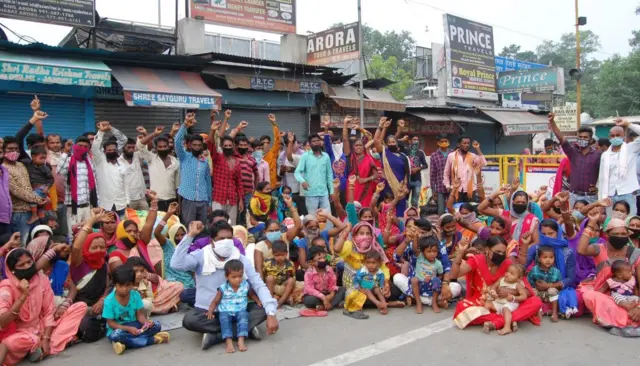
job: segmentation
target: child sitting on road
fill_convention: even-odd
[[[167,343],[170,339],[169,333],[161,331],[161,326],[159,322],[153,322],[148,320],[145,315],[141,296],[133,287],[135,276],[134,270],[129,265],[121,265],[111,275],[116,288],[108,295],[104,301],[102,316],[107,322],[107,336],[110,341],[116,354],[122,354],[126,348],[140,348],[156,344]]]
[[[242,262],[236,259],[233,259],[226,262],[224,268],[227,281],[219,287],[216,296],[210,305],[207,314],[209,320],[214,318],[217,311],[220,324],[222,338],[226,343],[226,353],[235,353],[235,348],[233,342],[233,328],[232,323],[237,322],[238,349],[242,352],[246,351],[245,339],[248,335],[249,312],[247,312],[248,298],[250,297],[258,306],[262,307],[262,304],[255,293],[250,288],[248,281],[244,279],[244,267]]]
[[[610,293],[616,304],[628,310],[630,310],[640,305],[640,297],[637,296],[636,280],[633,274],[632,268],[630,264],[622,260],[617,260],[612,263],[611,268],[612,277],[605,282],[599,290],[599,292],[606,293]]]
[[[541,298],[543,302],[550,303],[552,308],[552,313],[551,318],[552,322],[557,322],[559,318],[558,305],[559,292],[563,287],[562,278],[560,270],[555,267],[555,252],[554,248],[547,246],[539,246],[537,254],[537,263],[528,274],[528,280],[535,292],[537,296]]]
[[[358,271],[354,277],[353,284],[354,288],[362,293],[379,309],[380,313],[384,315],[388,314],[388,305],[382,292],[382,288],[384,287],[384,272],[380,269],[382,262],[382,258],[379,252],[372,250],[366,253],[364,266]]]
[[[324,248],[318,246],[314,246],[309,250],[310,256],[309,267],[305,273],[304,290],[304,305],[308,308],[321,311],[327,311],[337,307],[344,301],[345,293],[345,289],[337,286],[337,278],[326,257],[326,252]]]
[[[273,258],[264,262],[263,270],[264,274],[265,282],[271,292],[272,296],[278,300],[278,307],[282,307],[285,304],[299,304],[302,300],[303,290],[304,284],[301,282],[299,286],[296,282],[294,265],[288,258],[287,244],[280,240],[272,242],[272,248]]]
[[[505,335],[517,331],[517,323],[512,321],[512,312],[518,308],[520,302],[527,300],[527,292],[523,282],[524,272],[523,266],[518,264],[511,264],[504,276],[494,283],[489,290],[490,299],[485,302],[485,307],[487,310],[502,314],[505,320],[505,324],[503,328],[497,332],[501,335]],[[484,324],[484,332],[488,334],[491,330],[492,323],[488,322]],[[506,297],[504,294],[506,291]]]
[[[415,275],[411,280],[411,284],[414,297],[416,300],[416,313],[422,314],[423,310],[423,305],[421,298],[427,297],[431,299],[432,308],[434,312],[439,313],[440,309],[438,302],[438,297],[442,286],[441,277],[443,274],[443,268],[442,264],[437,258],[439,246],[438,241],[434,236],[421,238],[419,241],[420,254],[416,260]],[[443,307],[446,304],[442,303]]]
[[[148,270],[145,262],[139,257],[131,257],[127,259],[126,264],[134,270],[135,274],[134,288],[141,295],[144,308],[145,315],[148,319],[152,313],[154,295],[153,293],[152,284],[147,279]]]

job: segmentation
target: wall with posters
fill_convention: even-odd
[[[462,18],[449,14],[444,14],[445,48],[447,68],[447,96],[452,97],[497,101],[495,61],[494,53],[493,30],[491,26]]]
[[[296,33],[296,0],[264,0],[258,1],[236,0],[190,0],[190,17],[204,20],[204,21],[217,24],[267,32],[280,33]]]
[[[352,23],[313,34],[307,35],[307,64],[316,65],[326,65],[345,61],[358,59],[360,57],[359,26],[359,22]]]

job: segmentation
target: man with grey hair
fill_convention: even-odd
[[[628,121],[618,118],[615,120],[616,126],[611,129],[609,135],[611,146],[607,151],[602,154],[600,165],[600,172],[598,181],[599,199],[610,198],[613,202],[624,201],[628,203],[630,207],[630,215],[635,215],[637,209],[636,200],[634,194],[640,187],[637,176],[637,171],[636,167],[638,155],[640,152],[640,139],[629,143],[625,142],[625,129],[640,135],[640,126],[629,123]],[[612,207],[607,207],[607,215],[611,214]]]

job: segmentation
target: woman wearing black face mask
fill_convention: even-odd
[[[30,362],[36,362],[49,355],[60,353],[74,337],[86,310],[86,304],[80,303],[72,310],[73,305],[56,321],[54,317],[55,310],[54,297],[48,277],[36,269],[36,265],[30,252],[25,249],[19,248],[11,251],[6,257],[6,272],[7,278],[0,283],[0,308],[8,310],[0,314],[0,327],[4,330],[14,328],[15,332],[3,339],[3,343],[7,345],[9,351],[4,362],[12,365],[16,364],[28,354]]]
[[[465,301],[458,302],[454,316],[454,321],[461,330],[469,325],[483,325],[486,331],[504,328],[505,320],[502,314],[491,313],[484,308],[486,288],[503,278],[512,262],[507,256],[507,246],[505,241],[502,237],[494,236],[489,238],[484,254],[479,254],[467,259],[466,263],[462,263],[469,248],[469,243],[466,239],[459,243],[457,255],[451,270],[451,278],[466,276],[467,291]],[[528,320],[537,325],[541,324],[538,314],[543,302],[534,295],[533,290],[525,279],[525,284],[529,297],[520,303],[518,308],[512,312],[512,329],[517,330],[517,322]],[[515,301],[519,299],[502,288],[497,290],[499,296],[510,301]]]
[[[590,212],[587,226],[580,239],[578,246],[578,254],[593,257],[596,267],[596,279],[592,286],[583,285],[579,289],[582,293],[585,307],[593,313],[593,322],[609,329],[610,333],[627,337],[640,337],[640,329],[637,325],[640,321],[640,308],[636,304],[620,302],[616,304],[610,292],[602,293],[598,291],[611,276],[611,264],[618,259],[631,264],[635,277],[639,269],[638,262],[640,255],[640,250],[630,244],[629,232],[624,221],[616,218],[610,219],[605,229],[607,241],[603,243],[589,244],[589,238],[593,235],[593,231],[599,223],[601,214],[599,210],[595,209]]]
[[[629,235],[631,242],[635,248],[640,248],[640,216],[632,216],[627,218],[625,222],[627,228],[629,232]]]
[[[374,146],[376,150],[381,156],[382,166],[387,183],[385,189],[382,193],[383,197],[388,193],[392,193],[396,197],[403,197],[396,205],[396,217],[402,217],[407,207],[407,201],[405,189],[407,187],[410,170],[408,157],[399,151],[398,142],[394,135],[389,135],[386,139],[386,148],[383,144],[383,139],[386,135],[387,130],[391,123],[386,117],[382,117],[378,128],[374,137]]]

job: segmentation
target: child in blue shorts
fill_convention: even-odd
[[[420,239],[419,244],[420,254],[416,261],[414,277],[411,280],[411,286],[416,302],[416,313],[421,314],[423,311],[421,297],[430,297],[432,300],[432,308],[434,312],[439,313],[440,309],[438,302],[438,297],[440,293],[442,284],[441,278],[443,274],[443,268],[442,264],[437,258],[439,246],[438,240],[434,237],[425,237]]]

